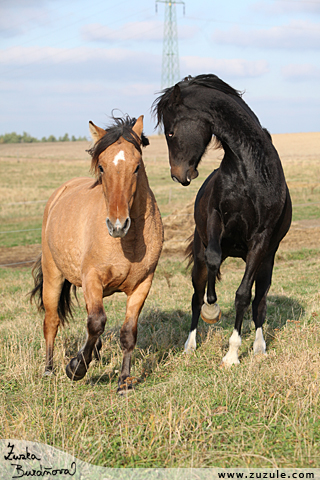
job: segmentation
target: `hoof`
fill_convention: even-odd
[[[261,327],[256,330],[256,337],[253,346],[254,355],[262,355],[266,354],[266,343],[263,336],[262,328]]]
[[[264,345],[260,345],[258,346],[254,346],[254,354],[255,356],[260,355],[267,355],[266,349]]]
[[[124,381],[119,380],[119,385],[117,391],[118,394],[120,395],[124,395],[128,393],[133,390],[135,386],[138,382],[138,379],[134,377],[127,377]]]
[[[54,376],[54,372],[53,369],[49,368],[47,369],[45,369],[45,370],[42,377],[45,378],[52,378],[50,377]]]
[[[207,323],[210,324],[214,324],[216,323],[220,320],[221,316],[221,311],[219,305],[216,303],[212,304],[204,303],[202,306],[200,314],[202,319]]]
[[[187,354],[191,354],[195,352],[196,350],[196,329],[194,329],[194,330],[190,332],[187,341],[185,342],[184,349],[184,353]]]
[[[232,360],[226,359],[224,357],[219,367],[222,368],[230,368],[235,365],[239,365],[240,363],[241,362],[237,359]]]
[[[66,367],[66,373],[69,379],[76,381],[80,380],[85,376],[87,372],[87,368],[85,366],[82,362],[79,362],[77,358],[73,358]]]

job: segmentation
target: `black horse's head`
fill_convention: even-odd
[[[189,185],[191,181],[198,176],[197,168],[203,154],[212,137],[211,125],[206,119],[204,115],[200,115],[196,108],[193,108],[187,94],[188,92],[179,88],[182,83],[165,90],[162,96],[157,99],[154,104],[154,110],[158,119],[158,126],[161,122],[164,127],[164,131],[168,147],[171,172],[172,179],[179,182],[185,186]]]

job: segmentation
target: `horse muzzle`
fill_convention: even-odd
[[[188,186],[191,182],[193,179],[197,178],[199,174],[197,170],[192,168],[189,169],[189,170],[185,172],[177,171],[173,171],[173,169],[171,169],[171,176],[173,181],[178,182],[184,186]]]
[[[128,216],[122,224],[118,217],[114,223],[107,216],[106,222],[109,234],[114,238],[123,238],[127,233],[130,227],[131,223],[131,220]]]

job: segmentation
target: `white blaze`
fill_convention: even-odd
[[[121,160],[125,161],[125,158],[124,151],[120,150],[122,151],[119,151],[117,155],[115,157],[113,161],[114,165],[118,166],[117,165],[119,160]]]

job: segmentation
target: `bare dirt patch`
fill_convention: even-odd
[[[184,257],[186,248],[188,244],[188,238],[194,233],[193,207],[193,203],[189,203],[183,210],[179,210],[164,218],[164,245],[162,255]],[[288,233],[281,243],[279,251],[299,250],[303,248],[310,249],[315,249],[320,247],[320,218],[313,220],[304,220],[293,222]],[[0,266],[11,268],[32,267],[34,259],[35,261],[41,252],[41,244],[31,245],[7,248],[0,247]]]
[[[41,244],[36,244],[34,245],[30,245],[11,247],[10,248],[0,247],[0,266],[3,267],[11,268],[32,267],[35,259],[40,255],[41,251]]]

